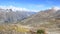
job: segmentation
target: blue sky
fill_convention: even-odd
[[[56,6],[56,7],[60,7],[60,0],[0,0],[0,6],[12,6],[24,8],[31,10],[44,10],[48,8]]]

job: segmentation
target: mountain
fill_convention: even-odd
[[[0,23],[15,23],[19,21],[23,20],[36,13],[36,12],[25,11],[21,11],[17,10],[13,11],[12,9],[4,9],[0,8]]]
[[[30,24],[28,23],[32,24],[35,23],[33,24],[37,23],[36,24],[41,22],[42,21],[47,21],[51,19],[52,18],[54,18],[55,14],[58,12],[59,13],[58,9],[57,11],[53,8],[52,9],[48,9],[43,11],[41,11],[27,19],[22,21],[23,23]]]
[[[58,34],[59,31],[60,33],[60,9],[58,10],[55,9],[57,8],[52,8],[50,9],[49,9],[41,11],[34,15],[30,17],[29,18],[22,21],[21,20],[21,24],[30,26],[34,26],[33,27],[38,29],[41,28],[43,29],[44,27],[44,30],[45,28],[48,33],[53,33]],[[42,27],[43,27],[43,28],[42,28]]]

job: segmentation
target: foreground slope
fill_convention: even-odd
[[[0,27],[0,34],[29,34],[30,33],[30,29],[31,27],[26,26],[19,24],[1,24]]]

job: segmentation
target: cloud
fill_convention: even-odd
[[[26,11],[28,9],[24,8],[21,8],[13,6],[0,6],[0,8],[5,9],[10,9],[15,10]]]
[[[32,11],[37,12],[37,10],[30,10],[26,8],[17,7],[13,6],[0,6],[0,8],[5,9],[12,9],[13,11],[17,10],[22,11]]]
[[[53,9],[58,10],[60,10],[60,7],[55,7],[57,6],[53,7]]]
[[[57,11],[60,10],[60,7],[58,6],[52,6],[54,7],[50,7],[49,9],[53,9]]]

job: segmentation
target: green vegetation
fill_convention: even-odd
[[[40,30],[37,30],[37,34],[44,34],[45,32],[45,31],[41,29],[42,30],[38,29]]]

